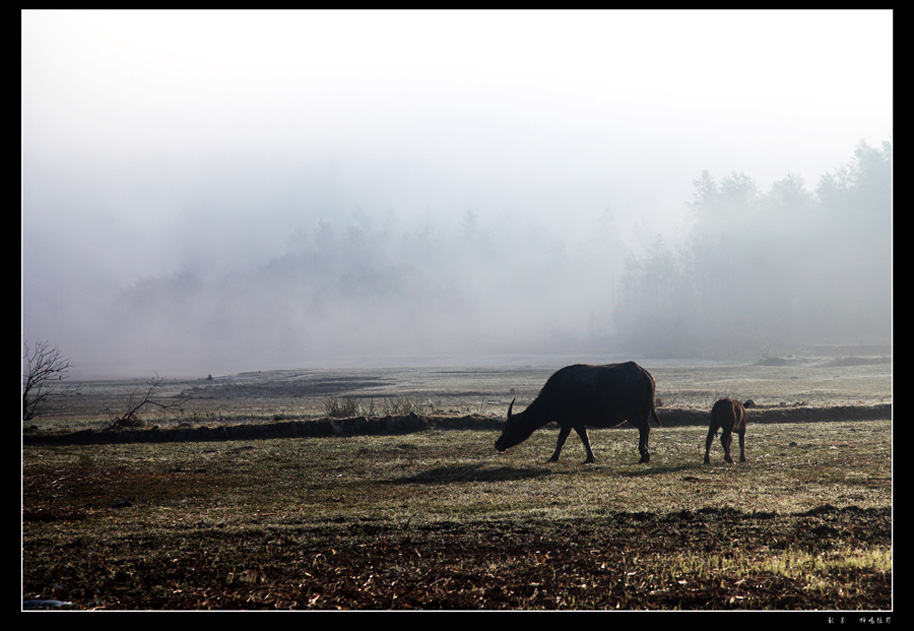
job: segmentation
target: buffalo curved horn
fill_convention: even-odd
[[[516,400],[516,398],[514,398],[509,406],[509,409],[507,414],[507,418],[510,422],[512,415],[512,411],[513,405]]]

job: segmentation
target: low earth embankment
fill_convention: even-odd
[[[207,425],[194,427],[187,424],[170,427],[111,428],[99,430],[88,429],[77,431],[42,431],[34,430],[24,433],[23,444],[108,444],[142,442],[245,440],[262,438],[351,436],[407,433],[429,429],[500,429],[504,422],[503,418],[482,415],[442,416],[411,413],[401,416],[368,417],[362,416],[344,419],[291,420],[251,423],[228,423],[215,426]],[[891,404],[867,406],[809,407],[800,406],[760,408],[750,408],[749,424],[845,421],[861,421],[891,419]],[[659,409],[658,413],[663,427],[676,427],[708,424],[708,412],[691,409]]]

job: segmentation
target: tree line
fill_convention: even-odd
[[[791,172],[763,192],[747,174],[733,172],[719,180],[706,171],[693,181],[695,188],[689,208],[691,227],[680,243],[669,244],[659,237],[643,254],[629,255],[620,282],[613,317],[618,340],[643,353],[668,356],[710,356],[743,355],[764,346],[791,348],[798,344],[825,343],[889,343],[891,331],[892,261],[892,146],[888,141],[875,148],[861,141],[849,162],[823,175],[813,193],[808,190],[802,177]]]

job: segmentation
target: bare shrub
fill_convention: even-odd
[[[66,378],[70,364],[69,359],[63,357],[57,346],[51,346],[48,341],[37,342],[32,348],[25,342],[22,393],[22,420],[31,420],[37,415],[39,405],[51,396],[66,396],[74,393],[79,389],[74,387],[67,387],[56,389],[48,387],[54,382],[59,382]]]
[[[167,403],[153,399],[153,393],[162,383],[162,379],[156,376],[149,384],[143,396],[139,397],[140,388],[138,387],[132,392],[127,402],[125,412],[111,421],[111,429],[142,427],[145,423],[140,415],[140,411],[144,408],[152,406],[165,410],[176,406],[180,406],[184,399]]]

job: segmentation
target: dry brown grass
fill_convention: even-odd
[[[556,432],[544,429],[505,456],[494,453],[494,430],[428,431],[408,435],[120,445],[26,446],[23,456],[23,590],[25,599],[61,597],[77,608],[130,609],[680,609],[887,609],[891,607],[891,422],[750,425],[746,464],[725,465],[717,448],[711,465],[702,465],[704,427],[667,428],[653,432],[651,464],[637,464],[637,433],[629,428],[592,432],[598,463],[584,467],[582,447],[570,441],[559,464],[547,465]]]

